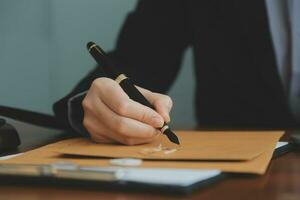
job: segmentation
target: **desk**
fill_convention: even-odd
[[[86,199],[91,200],[97,199],[114,200],[135,200],[139,199],[148,200],[162,199],[166,200],[173,199],[183,199],[187,200],[198,199],[212,200],[216,199],[261,200],[275,199],[278,200],[300,200],[300,152],[292,152],[275,159],[271,163],[267,173],[263,176],[248,176],[240,177],[240,176],[228,178],[208,187],[198,191],[190,196],[173,196],[161,194],[140,193],[112,191],[98,191],[85,189],[63,188],[57,188],[49,186],[14,186],[0,185],[0,199],[11,200],[19,199],[34,200],[40,199],[47,200],[61,199],[68,200]],[[23,144],[19,150],[25,150],[51,142],[66,136],[58,131],[41,129],[37,127],[23,124],[17,125],[24,131],[19,130]]]

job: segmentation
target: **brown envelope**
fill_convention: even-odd
[[[159,147],[161,142],[163,147],[170,147],[172,148],[177,147],[169,142],[165,136],[158,137],[153,143],[134,146],[127,146],[119,144],[97,144],[87,139],[80,138],[78,139],[73,139],[73,142],[69,142],[64,148],[58,150],[59,153],[71,155],[78,155],[111,158],[127,158],[127,157],[151,160],[232,160],[250,160],[258,156],[264,152],[271,139],[280,137],[283,133],[275,133],[271,134],[267,132],[208,132],[186,131],[177,131],[176,133],[181,142],[181,146],[179,147],[178,151],[171,153],[167,151],[149,152]]]
[[[140,167],[163,168],[174,168],[197,169],[219,169],[225,172],[242,173],[248,173],[261,174],[265,173],[271,158],[274,149],[278,140],[283,134],[283,132],[277,131],[261,131],[259,132],[190,132],[188,133],[202,134],[204,135],[213,133],[217,137],[222,138],[226,134],[230,135],[234,133],[236,138],[230,138],[233,140],[240,138],[252,140],[263,140],[265,145],[264,148],[263,153],[251,160],[239,161],[184,161],[164,160],[166,161],[158,160],[145,160]],[[20,156],[4,161],[0,161],[0,163],[29,164],[49,164],[57,162],[69,162],[80,165],[91,166],[110,166],[109,159],[104,158],[81,156],[64,156],[59,152],[71,145],[79,139],[70,139],[48,145],[28,152]]]

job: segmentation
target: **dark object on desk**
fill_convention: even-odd
[[[17,148],[20,144],[20,139],[16,129],[11,125],[7,123],[6,123],[4,119],[0,119],[0,153],[3,151],[12,150]]]
[[[0,105],[0,115],[6,117],[24,122],[32,124],[39,126],[47,127],[57,129],[66,129],[66,127],[59,121],[53,116],[47,114],[16,108],[5,106]],[[11,125],[7,123],[6,122],[5,120],[0,118],[0,153],[6,152],[17,148],[20,144],[20,139],[16,129]]]
[[[103,66],[104,70],[110,77],[111,78],[116,81],[132,100],[136,101],[144,105],[153,109],[155,109],[153,107],[147,99],[141,94],[128,77],[124,74],[119,72],[115,66],[113,62],[106,54],[102,49],[93,42],[89,42],[87,45],[87,48],[90,53],[97,62],[98,64]],[[167,136],[170,141],[179,145],[180,143],[178,138],[170,129],[170,128],[167,123],[164,123],[162,127],[160,128],[159,128],[161,132]]]

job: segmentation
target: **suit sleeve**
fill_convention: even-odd
[[[136,10],[128,15],[120,32],[115,49],[110,55],[116,63],[119,69],[125,73],[135,84],[153,91],[162,93],[166,93],[175,79],[180,67],[183,52],[188,45],[188,35],[185,10],[184,7],[184,1],[178,0],[166,0],[162,1],[156,0],[142,0],[138,2]],[[80,82],[69,94],[57,102],[53,106],[56,117],[66,125],[66,127],[82,133],[84,129],[82,125],[83,113],[81,102],[84,97],[84,91],[88,90],[93,80],[104,75],[104,73],[100,67],[97,67],[85,77]],[[70,113],[77,113],[72,117]],[[74,128],[74,124],[79,127],[81,128]]]

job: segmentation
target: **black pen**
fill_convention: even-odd
[[[111,78],[116,81],[132,100],[136,101],[144,105],[153,109],[155,108],[150,104],[150,103],[139,91],[134,85],[130,79],[124,74],[119,72],[113,62],[106,54],[102,49],[93,42],[89,42],[87,45],[87,48],[90,53],[99,65],[103,66],[104,70],[110,77]],[[170,141],[179,145],[180,143],[178,138],[170,129],[170,128],[167,123],[164,123],[162,127],[158,129],[162,132],[162,133],[166,135]]]

